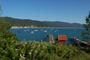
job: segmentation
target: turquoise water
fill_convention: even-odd
[[[58,35],[66,35],[69,37],[67,38],[76,37],[80,39],[81,39],[81,35],[82,29],[79,29],[75,28],[77,29],[73,28],[19,28],[17,29],[11,29],[11,32],[15,33],[18,38],[20,41],[25,40],[31,40],[42,41],[40,40],[44,41],[48,41],[47,36],[49,34],[53,34],[54,38],[56,39]],[[70,42],[68,38],[67,42]]]

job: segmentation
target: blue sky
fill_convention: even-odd
[[[6,16],[18,18],[30,19],[44,21],[58,21],[69,22],[73,23],[72,22],[76,23],[74,22],[83,23],[85,22],[85,19],[88,14],[90,10],[90,0],[0,0],[0,4],[2,5],[3,12],[3,16]]]

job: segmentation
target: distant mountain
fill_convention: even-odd
[[[50,22],[52,21],[46,21],[46,23],[56,25],[64,27],[82,27],[82,24],[78,23],[70,23],[66,22],[54,21]]]
[[[6,21],[13,25],[14,26],[29,26],[42,27],[58,27],[56,25],[45,23],[41,21],[39,21],[28,19],[21,19],[9,17],[0,17],[2,18]],[[60,27],[60,26],[59,25],[59,27]]]
[[[0,18],[4,18],[4,20],[8,22],[14,26],[32,26],[32,25],[36,27],[82,27],[82,25],[78,23],[70,23],[66,22],[52,21],[39,21],[28,19],[21,19],[9,17],[0,17]]]

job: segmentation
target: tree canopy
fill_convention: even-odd
[[[84,28],[85,28],[84,32],[82,34],[82,39],[85,41],[90,42],[90,11],[89,14],[86,18],[86,24],[84,24]]]

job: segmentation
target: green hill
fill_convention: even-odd
[[[82,27],[82,24],[78,23],[71,23],[58,21],[40,21],[28,19],[22,19],[9,17],[0,17],[0,18],[4,18],[3,19],[11,24],[13,25],[11,26],[28,26],[41,27]]]
[[[61,27],[56,25],[46,23],[46,22],[39,21],[28,19],[21,19],[9,17],[0,17],[1,18],[2,18],[6,21],[13,25],[14,26],[32,26],[32,25],[36,27]]]

